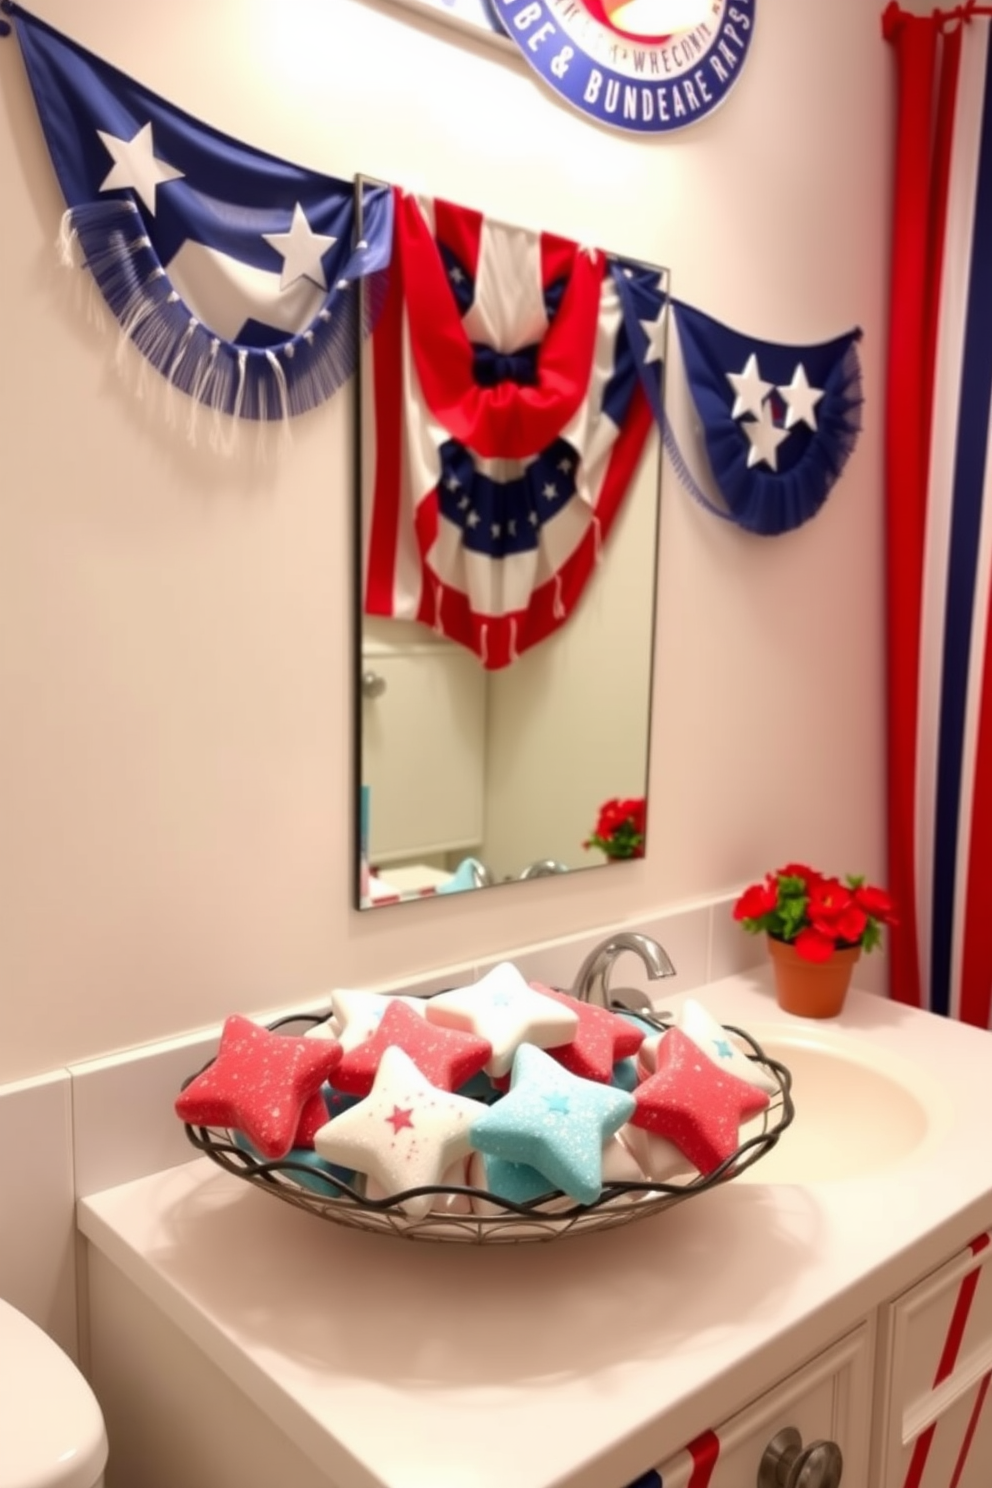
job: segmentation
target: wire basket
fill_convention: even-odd
[[[470,1244],[545,1242],[624,1225],[650,1216],[734,1179],[771,1151],[794,1118],[790,1070],[767,1054],[747,1031],[725,1024],[726,1031],[740,1040],[748,1057],[758,1063],[778,1086],[764,1111],[744,1125],[739,1148],[712,1171],[681,1182],[619,1181],[606,1183],[599,1198],[590,1205],[579,1204],[557,1190],[519,1204],[473,1186],[432,1185],[413,1188],[373,1200],[335,1174],[321,1180],[312,1169],[288,1157],[266,1162],[239,1142],[236,1134],[225,1129],[185,1124],[186,1135],[193,1146],[227,1172],[292,1205],[325,1220],[370,1233],[391,1235],[408,1240]],[[428,1194],[485,1208],[486,1212],[450,1213],[436,1209],[414,1218],[403,1209],[405,1199]],[[329,1012],[311,1015],[288,1015],[268,1025],[270,1032],[295,1026],[303,1030],[326,1020]],[[672,1026],[668,1019],[638,1010],[637,1016],[662,1033]],[[314,1183],[326,1184],[327,1193],[316,1190]],[[613,1003],[614,1010],[627,1011],[622,1004]],[[202,1069],[183,1082],[187,1086]]]

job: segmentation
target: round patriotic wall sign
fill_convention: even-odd
[[[622,29],[634,7],[623,0],[491,0],[507,34],[516,44],[528,62],[563,99],[607,126],[641,134],[664,133],[682,128],[710,114],[724,99],[742,70],[752,38],[756,0],[708,0],[703,17],[688,28],[648,36]],[[674,0],[653,0],[652,13],[662,27],[668,6],[674,19],[686,8]]]

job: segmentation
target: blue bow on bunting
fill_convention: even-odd
[[[62,237],[65,260],[80,252],[124,333],[173,385],[216,412],[254,420],[282,419],[309,410],[328,398],[355,370],[360,334],[370,330],[383,300],[392,240],[392,207],[389,189],[363,185],[361,238],[356,231],[356,194],[352,183],[311,172],[234,141],[182,112],[9,2],[44,135],[67,207]],[[360,296],[358,281],[365,278],[369,293]]]
[[[666,300],[657,273],[619,261],[612,265],[628,336],[643,386],[677,476],[692,496],[712,513],[758,535],[777,535],[793,530],[816,514],[844,467],[860,433],[862,397],[857,328],[824,344],[784,345],[742,335],[679,300]],[[686,384],[703,435],[693,461],[719,495],[720,504],[705,491],[676,437],[665,399],[665,325],[666,303],[677,335]]]

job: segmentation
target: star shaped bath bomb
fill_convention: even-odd
[[[577,1012],[532,989],[514,965],[506,961],[496,966],[475,984],[431,997],[425,1002],[428,1021],[473,1032],[491,1043],[492,1056],[485,1066],[486,1073],[493,1077],[507,1074],[513,1066],[515,1052],[521,1044],[528,1043],[543,1048],[564,1045],[574,1037],[579,1021]]]
[[[314,1143],[317,1153],[327,1161],[365,1173],[390,1195],[425,1185],[439,1185],[452,1164],[470,1152],[469,1130],[480,1109],[478,1103],[432,1086],[402,1049],[391,1045],[383,1053],[370,1095],[339,1115],[316,1133]],[[403,1209],[414,1218],[430,1212],[436,1197],[426,1193],[403,1201]]]
[[[117,189],[133,189],[149,212],[154,216],[156,212],[156,195],[158,186],[183,177],[183,172],[170,166],[154,154],[152,124],[148,121],[129,141],[98,129],[97,134],[114,160],[114,165],[99,187],[101,192]]]
[[[280,280],[280,291],[288,289],[299,279],[306,278],[322,289],[327,290],[327,281],[322,262],[324,256],[337,241],[335,236],[318,234],[311,228],[302,206],[297,201],[288,232],[262,234],[263,239],[284,259]]]
[[[673,1026],[662,1038],[658,1048],[657,1072],[641,1083],[631,1098],[637,1103],[631,1124],[670,1141],[703,1173],[710,1173],[737,1150],[741,1122],[768,1106],[768,1095],[734,1075],[720,1070],[681,1029]]]
[[[643,1041],[644,1033],[608,1009],[578,1000],[539,983],[531,983],[533,989],[576,1012],[579,1022],[572,1039],[566,1044],[549,1047],[548,1051],[563,1067],[584,1078],[607,1084],[611,1082],[616,1062],[635,1054]]]
[[[273,1032],[239,1015],[233,1015],[225,1021],[217,1056],[208,1068],[196,1076],[175,1100],[175,1111],[182,1120],[191,1124],[234,1128],[243,1132],[268,1161],[283,1157],[293,1146],[305,1108],[340,1061],[342,1051],[337,1041],[296,1037]]]
[[[421,998],[388,996],[349,989],[336,989],[330,994],[335,1018],[339,1030],[338,1035],[342,1048],[346,1052],[373,1036],[387,1010],[394,1002],[401,1001],[422,1018],[426,1015],[426,1000]]]
[[[515,1055],[510,1091],[474,1122],[471,1133],[472,1146],[488,1156],[532,1167],[579,1203],[589,1204],[602,1192],[603,1145],[631,1116],[635,1109],[635,1097],[627,1092],[573,1075],[542,1050],[531,1044],[522,1044]]]
[[[778,1081],[757,1062],[747,1057],[724,1027],[695,999],[686,998],[678,1013],[676,1025],[719,1067],[771,1095],[779,1092]]]
[[[399,1000],[395,1000],[386,1010],[371,1037],[345,1052],[335,1072],[334,1082],[337,1089],[358,1095],[367,1095],[372,1088],[377,1070],[385,1049],[391,1046],[401,1047],[431,1084],[448,1091],[456,1090],[481,1071],[492,1055],[492,1048],[488,1041],[472,1033],[432,1023]]]

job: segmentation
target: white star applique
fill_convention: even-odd
[[[154,154],[152,124],[148,121],[129,141],[100,130],[95,131],[114,160],[114,164],[99,188],[101,192],[118,189],[133,189],[149,212],[154,216],[156,212],[156,192],[158,186],[184,177],[184,172],[170,166]]]
[[[286,290],[301,278],[306,278],[326,290],[327,282],[322,263],[323,256],[338,241],[335,236],[319,234],[312,230],[301,205],[296,202],[289,231],[281,233],[267,233],[261,235],[284,259],[279,290]]]
[[[750,441],[746,467],[750,468],[763,460],[773,471],[777,469],[777,448],[788,436],[788,430],[774,423],[770,404],[762,405],[760,417],[756,420],[742,420],[740,425]]]
[[[778,386],[778,391],[788,406],[784,426],[787,430],[801,422],[806,423],[812,431],[817,429],[815,406],[824,395],[824,390],[815,388],[809,384],[806,372],[802,363],[797,363],[790,385]]]
[[[730,415],[736,419],[747,413],[760,420],[765,397],[771,392],[773,384],[761,380],[756,354],[752,353],[749,357],[741,374],[728,373],[727,378],[735,393],[735,401]]]
[[[656,319],[652,321],[639,321],[647,339],[647,348],[644,358],[644,364],[648,365],[655,361],[664,362],[664,349],[667,305],[663,304]]]

